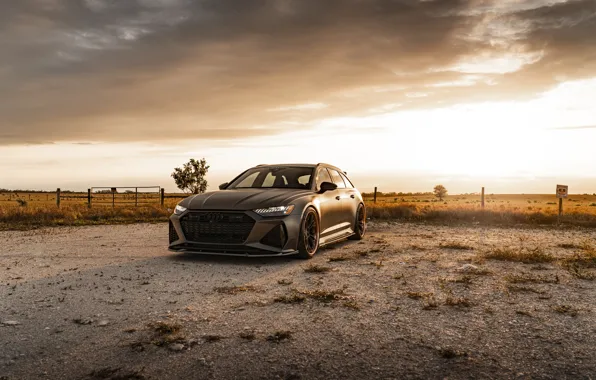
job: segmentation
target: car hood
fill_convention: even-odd
[[[213,210],[251,210],[261,208],[288,205],[295,199],[314,194],[309,190],[285,189],[233,189],[231,190],[223,190],[196,195],[191,197],[187,207],[192,210],[204,209]]]

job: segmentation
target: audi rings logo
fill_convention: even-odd
[[[224,217],[225,216],[221,213],[207,213],[202,216],[202,219],[207,222],[211,223],[215,223],[223,221]]]

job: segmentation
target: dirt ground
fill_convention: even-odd
[[[174,254],[167,251],[167,224],[61,228],[24,232],[0,232],[0,379],[404,379],[413,378],[438,379],[496,378],[549,379],[596,379],[596,285],[593,268],[575,275],[562,261],[596,245],[596,230],[529,229],[437,226],[387,223],[372,225],[364,241],[340,243],[321,251],[312,261],[302,261],[286,258],[260,259],[210,257]],[[499,249],[557,259],[530,263],[493,260],[484,256]]]

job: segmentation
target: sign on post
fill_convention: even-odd
[[[557,185],[556,191],[556,195],[559,200],[559,208],[558,213],[557,224],[560,224],[563,208],[563,198],[567,198],[568,196],[568,186],[566,185]]]
[[[568,186],[566,185],[557,185],[556,192],[557,198],[567,198],[568,196]]]

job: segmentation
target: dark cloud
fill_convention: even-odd
[[[146,0],[124,1],[102,0],[23,0],[0,4],[0,84],[0,144],[34,141],[156,141],[179,138],[225,139],[279,133],[327,116],[361,116],[389,104],[399,105],[399,109],[441,106],[462,101],[498,99],[511,96],[530,96],[556,83],[564,77],[580,78],[596,75],[594,55],[596,32],[594,25],[595,5],[593,1],[571,1],[558,5],[490,12],[493,2],[466,0],[241,0]],[[461,81],[464,74],[453,70],[460,59],[481,54],[509,54],[538,53],[542,58],[512,74],[485,73],[474,76],[471,86],[427,87],[435,84]],[[494,45],[495,29],[512,29],[516,39]],[[326,108],[278,111],[272,109],[306,103],[326,103]],[[487,32],[471,39],[483,24]]]

